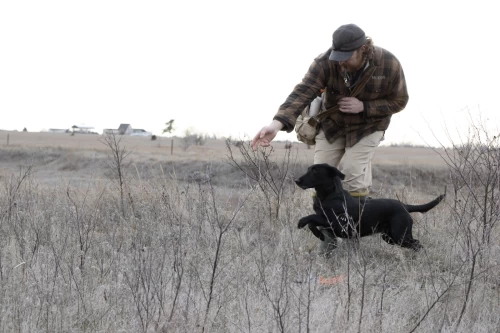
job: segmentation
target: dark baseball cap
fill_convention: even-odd
[[[355,24],[348,24],[346,25],[341,25],[338,29],[334,31],[333,36],[332,52],[330,54],[329,59],[335,61],[345,61],[349,59],[352,55],[354,51],[366,43],[366,37],[364,31]]]

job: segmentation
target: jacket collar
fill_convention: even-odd
[[[374,54],[372,59],[370,59],[370,64],[377,67],[381,65],[382,59],[382,48],[375,46],[374,49]]]

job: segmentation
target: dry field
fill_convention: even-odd
[[[391,197],[414,203],[422,203],[447,188],[447,200],[426,214],[414,214],[414,234],[426,248],[418,253],[385,244],[378,234],[355,241],[343,241],[330,257],[317,255],[318,242],[310,232],[296,229],[297,219],[311,212],[311,194],[297,188],[291,180],[306,169],[314,151],[297,142],[291,150],[284,149],[284,143],[276,143],[272,153],[252,153],[245,144],[226,147],[225,141],[209,140],[203,145],[182,150],[182,139],[169,139],[151,140],[139,137],[123,137],[114,150],[102,143],[103,136],[36,133],[0,132],[0,332],[500,332],[500,270],[497,262],[500,255],[498,222],[500,218],[499,183],[496,150],[474,149],[443,160],[444,151],[420,148],[378,147],[374,163],[374,196]]]
[[[123,136],[123,145],[137,154],[139,158],[152,158],[163,161],[192,160],[216,160],[227,156],[225,140],[207,140],[203,146],[192,145],[184,152],[180,138],[173,138],[173,154],[171,154],[172,138],[161,137],[156,141],[151,141],[150,138],[142,137]],[[77,135],[61,134],[0,131],[0,146],[7,146],[7,135],[8,137],[9,147],[22,148],[61,148],[73,151],[89,151],[102,152],[107,149],[102,143],[102,135]],[[441,167],[445,165],[441,157],[441,149],[422,148],[386,147],[382,146],[377,149],[374,159],[374,164],[391,165],[424,165]],[[297,151],[298,158],[307,161],[312,161],[313,149],[307,149],[306,145],[297,142],[292,145]],[[276,143],[274,147],[277,154],[283,154],[285,143]]]
[[[0,147],[4,148],[4,155],[0,157],[3,168],[15,169],[22,163],[26,163],[30,156],[39,159],[38,168],[41,180],[49,181],[61,178],[79,178],[78,172],[87,175],[101,166],[109,150],[107,146],[103,144],[103,135],[75,135],[63,134],[10,132],[0,131]],[[153,165],[164,164],[167,173],[171,172],[171,166],[177,165],[177,172],[183,174],[206,169],[208,165],[215,165],[219,166],[227,160],[228,154],[225,140],[207,140],[204,145],[199,146],[192,144],[184,150],[182,138],[163,138],[153,141],[149,138],[141,137],[123,136],[120,143],[130,154],[126,161],[135,165]],[[373,160],[375,177],[374,188],[378,188],[384,181],[388,174],[395,173],[399,179],[403,173],[410,177],[413,169],[421,172],[442,174],[442,170],[446,167],[443,157],[444,153],[442,149],[397,147],[388,147],[380,146],[376,152]],[[295,142],[292,146],[292,152],[294,156],[294,163],[300,165],[299,172],[305,169],[313,158],[314,149],[309,149],[303,143]],[[285,142],[278,142],[273,145],[274,150],[273,157],[278,161],[288,154],[289,150],[285,149]],[[90,170],[93,165],[94,169]]]

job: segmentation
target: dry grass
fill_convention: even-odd
[[[209,142],[182,155],[137,137],[123,143],[135,147],[126,168],[125,205],[121,206],[118,185],[107,167],[108,152],[90,138],[92,145],[66,146],[59,141],[51,148],[45,145],[16,144],[0,149],[1,170],[0,181],[0,332],[413,332],[498,332],[500,297],[498,228],[491,228],[491,240],[479,248],[470,235],[480,231],[470,224],[464,229],[464,217],[473,215],[471,206],[462,211],[452,196],[426,215],[417,214],[414,233],[426,249],[418,254],[385,244],[378,236],[365,237],[358,242],[343,241],[330,259],[315,255],[317,242],[310,233],[296,228],[297,220],[312,209],[310,195],[293,185],[293,175],[304,168],[311,152],[303,147],[291,152],[291,159],[287,160],[287,151],[277,151],[270,157],[276,161],[273,176],[279,175],[284,158],[288,169],[280,191],[251,181],[222,160],[227,156],[222,143]],[[425,153],[391,147],[379,169],[377,193],[384,196],[401,197],[410,202],[423,202],[450,179],[438,164],[434,167],[420,167],[412,162]],[[401,163],[389,163],[390,154]],[[318,283],[332,277],[333,284]]]

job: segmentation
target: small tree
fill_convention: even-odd
[[[113,176],[117,181],[120,194],[120,204],[123,217],[125,217],[125,206],[124,202],[125,192],[125,173],[126,167],[124,162],[127,157],[131,152],[126,147],[122,145],[121,141],[123,137],[121,136],[117,137],[112,131],[111,133],[107,134],[104,138],[99,140],[104,145],[109,148],[108,156],[109,160],[106,163]]]
[[[171,119],[171,120],[166,123],[165,122],[166,127],[163,131],[162,134],[166,133],[170,134],[176,129],[173,126],[173,124],[175,120],[173,119]]]

